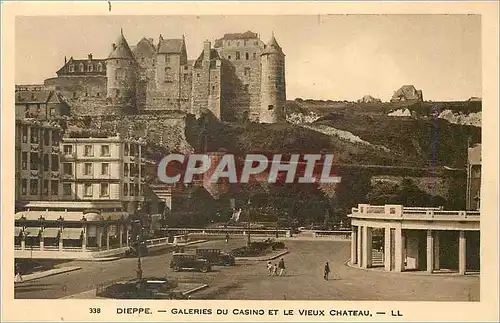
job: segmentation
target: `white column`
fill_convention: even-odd
[[[384,233],[384,267],[385,271],[391,271],[391,265],[392,261],[391,252],[391,229],[390,227],[386,227]]]
[[[109,225],[106,229],[106,250],[109,250],[110,248],[110,244]]]
[[[357,227],[355,226],[352,227],[351,240],[351,265],[356,264],[357,262]]]
[[[59,241],[59,251],[62,251],[64,247],[63,242],[64,241],[63,237],[63,233],[61,230]]]
[[[40,234],[40,251],[43,251],[44,249],[44,237],[43,230]]]
[[[395,266],[394,271],[399,272],[404,271],[403,248],[404,249],[402,233],[402,229],[399,227],[395,229],[395,256],[394,254],[395,260]]]
[[[85,225],[87,224],[83,225],[83,230],[82,247],[82,251],[86,251],[87,239],[87,225]]]
[[[434,231],[434,268],[435,270],[439,270],[440,268],[440,236],[439,231]]]
[[[363,230],[363,243],[362,241],[363,247],[363,251],[362,266],[363,268],[367,268],[371,267],[372,263],[372,228],[364,225]]]
[[[427,230],[426,248],[426,252],[427,266],[426,270],[431,273],[434,269],[434,258],[435,260],[434,253],[435,249],[434,242],[434,234],[433,230]]]
[[[465,275],[466,269],[466,242],[465,231],[461,230],[460,232],[459,230],[459,274]]]
[[[21,239],[21,250],[25,250],[26,240],[24,233],[23,231],[23,235]]]
[[[119,244],[120,249],[123,245],[123,232],[122,227],[123,227],[121,223],[119,224],[118,225]]]
[[[362,265],[363,254],[363,250],[362,245],[363,247],[362,237],[363,227],[361,226],[357,226],[357,264],[360,268]]]
[[[98,249],[102,248],[102,232],[103,228],[102,227],[98,225],[96,229],[97,231],[96,237],[97,239],[97,246],[100,248]]]

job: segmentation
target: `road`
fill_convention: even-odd
[[[413,273],[389,273],[373,270],[366,270],[351,268],[345,265],[350,253],[350,242],[326,241],[285,241],[291,253],[284,256],[288,274],[284,277],[268,277],[265,262],[240,262],[234,267],[215,267],[215,271],[207,274],[192,272],[173,273],[168,267],[171,255],[165,254],[154,255],[144,258],[143,265],[145,276],[161,276],[166,275],[181,282],[195,282],[209,284],[209,288],[194,294],[193,298],[201,299],[298,300],[326,299],[330,300],[455,301],[479,300],[479,276],[458,276],[428,275]],[[121,259],[113,262],[92,263],[72,262],[67,264],[81,266],[82,270],[62,275],[44,278],[15,288],[15,298],[59,298],[93,289],[96,284],[118,279],[134,278],[137,259]],[[246,239],[231,239],[229,247],[222,241],[210,241],[198,246],[218,248],[233,248],[244,244]],[[324,261],[329,261],[334,279],[327,282],[322,278]]]

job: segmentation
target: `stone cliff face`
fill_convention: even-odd
[[[439,114],[438,118],[444,119],[450,122],[451,123],[465,125],[470,125],[478,127],[481,127],[482,122],[481,113],[482,112],[469,113],[471,114],[454,113],[450,110],[444,110]]]

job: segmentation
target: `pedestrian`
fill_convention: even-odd
[[[20,283],[24,282],[23,281],[23,280],[22,276],[20,272],[19,266],[17,263],[15,266],[15,282]]]
[[[267,267],[269,275],[270,276],[272,276],[273,272],[273,266],[270,260],[269,262],[268,260]]]
[[[229,233],[226,233],[225,242],[227,244],[228,244],[229,238]]]
[[[284,260],[282,257],[278,265],[278,269],[280,270],[279,272],[279,276],[283,276],[285,272],[285,265]]]
[[[327,262],[326,261],[324,268],[324,279],[327,280],[328,280],[328,278],[330,271],[329,263]]]
[[[277,276],[278,270],[277,264],[274,264],[273,269],[272,277],[273,276]]]

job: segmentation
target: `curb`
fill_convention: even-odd
[[[277,254],[266,258],[260,257],[236,257],[235,260],[246,261],[264,261],[273,260],[279,257],[289,253],[290,251],[287,249]]]
[[[479,277],[481,273],[475,273],[477,272],[472,273],[460,274],[456,272],[435,272],[431,273],[424,271],[403,271],[399,272],[393,271],[377,270],[373,268],[366,268],[360,267],[350,264],[350,258],[344,262],[345,266],[355,269],[374,272],[377,273],[384,273],[404,275],[411,276],[411,275],[418,276],[431,276],[438,277],[442,276],[451,277]],[[384,268],[382,267],[376,267],[379,268]]]
[[[28,278],[24,278],[23,281],[24,282],[15,282],[15,285],[24,283],[25,282],[32,281],[34,280],[52,276],[70,272],[79,270],[83,269],[80,267],[70,267],[64,270],[55,271],[48,273],[42,274],[45,272],[40,272],[40,276]]]
[[[189,295],[194,293],[200,290],[204,289],[208,287],[208,284],[204,284],[202,285],[197,287],[190,290],[186,291],[181,294],[185,295]]]

